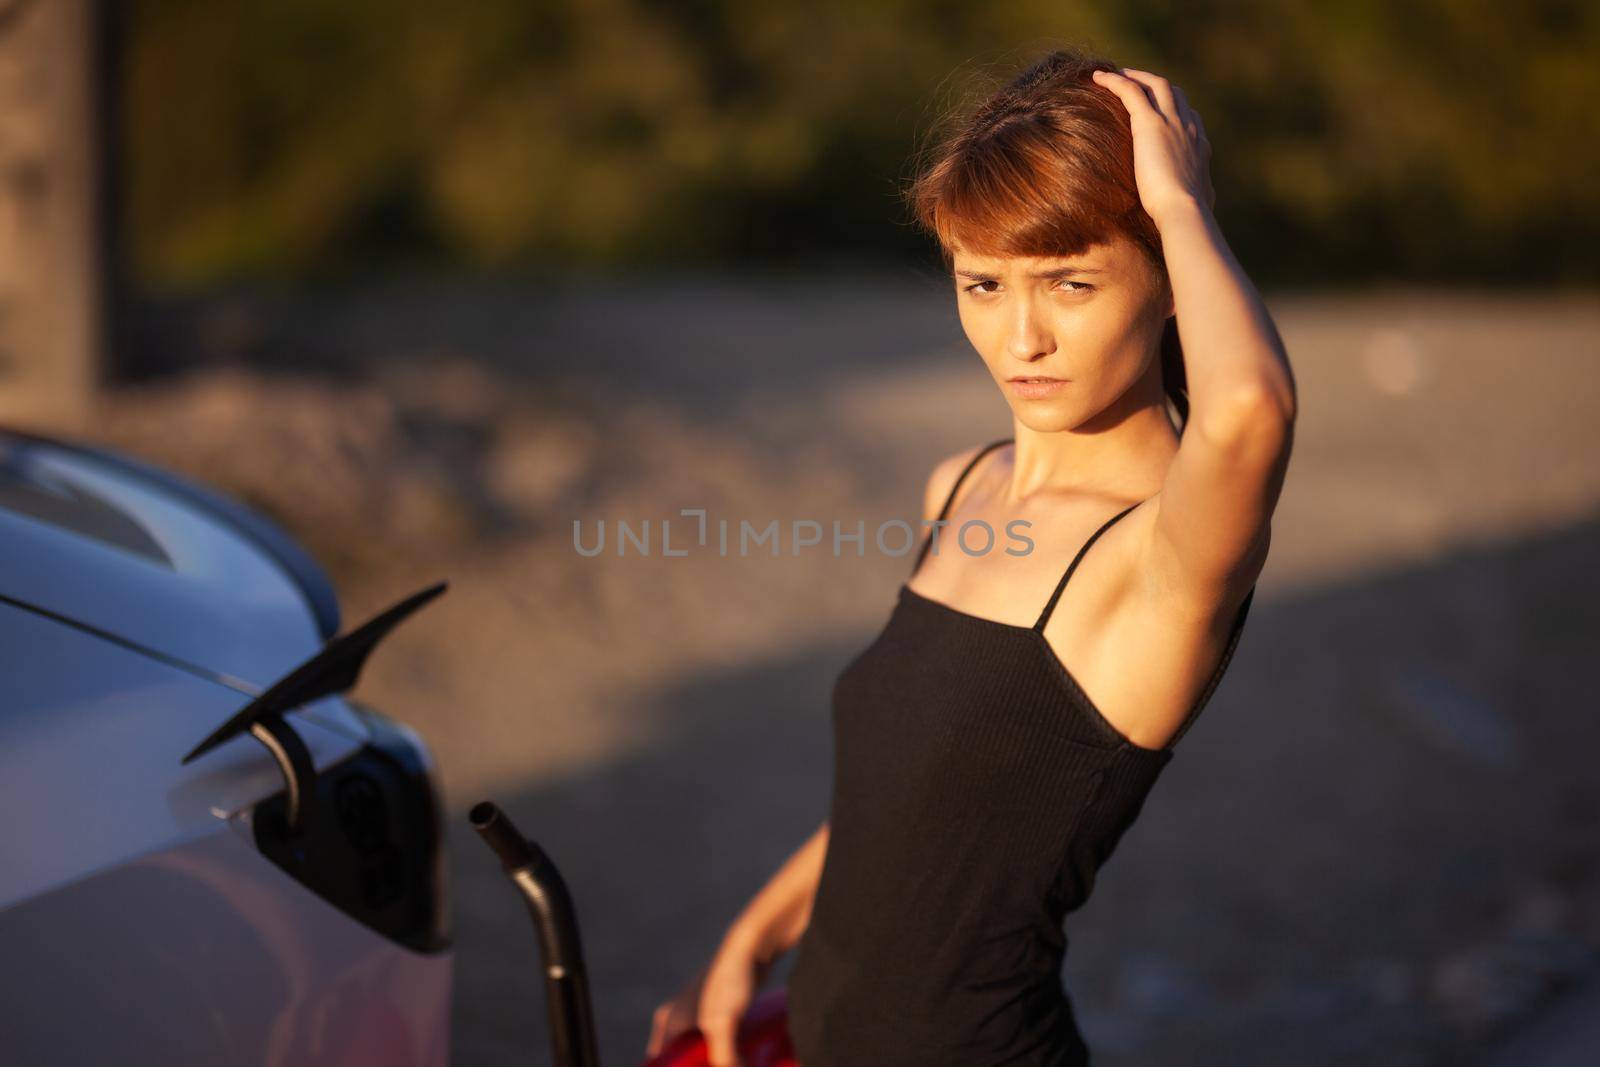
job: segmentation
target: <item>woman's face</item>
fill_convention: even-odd
[[[1164,281],[1137,245],[1122,237],[1072,257],[983,257],[955,251],[953,267],[960,319],[967,337],[984,361],[1017,418],[1031,429],[1047,432],[1074,428],[1116,403],[1136,384],[1154,375],[1155,396],[1140,401],[1160,400],[1159,341],[1172,305]]]

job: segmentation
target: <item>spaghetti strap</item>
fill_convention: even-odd
[[[1103,533],[1137,506],[1138,501],[1110,518],[1105,522],[1090,536],[1079,550],[1060,580],[1038,619],[1032,628],[1042,633],[1066,585],[1082,559],[1092,545]]]
[[[936,521],[942,521],[946,519],[956,495],[967,476],[982,458],[997,447],[1011,442],[1012,438],[1006,438],[991,442],[983,447],[966,465],[958,476],[946,498]],[[920,567],[931,545],[935,528],[929,531],[911,571],[912,577]]]

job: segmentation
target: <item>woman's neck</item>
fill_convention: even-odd
[[[1141,500],[1157,492],[1180,441],[1166,410],[1164,402],[1138,407],[1110,425],[1091,420],[1094,429],[1038,432],[1016,422],[1014,432],[1015,447],[1007,498],[1014,504],[1040,493],[1082,493]]]

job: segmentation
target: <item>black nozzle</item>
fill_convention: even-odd
[[[599,1067],[591,1005],[575,910],[566,886],[556,866],[538,846],[524,837],[493,801],[483,801],[470,808],[468,821],[500,859],[504,873],[524,898],[535,926],[543,964],[554,1061],[559,1067]]]
[[[539,862],[543,857],[535,847],[518,832],[500,808],[493,801],[483,801],[470,808],[469,817],[471,824],[490,848],[498,855],[504,868],[508,871],[520,866]]]

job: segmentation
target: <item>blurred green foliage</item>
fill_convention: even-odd
[[[1242,260],[1279,283],[1409,277],[1593,281],[1600,228],[1599,5],[1587,2],[1442,0],[1023,0],[994,4],[929,0],[814,0],[803,5],[742,0],[484,0],[453,4],[382,0],[137,0],[124,39],[128,237],[138,278],[149,284],[192,284],[239,276],[291,276],[402,263],[555,270],[838,258],[897,259],[929,253],[897,196],[930,129],[945,111],[1058,43],[1081,43],[1121,64],[1160,72],[1183,86],[1213,139],[1219,216]]]

